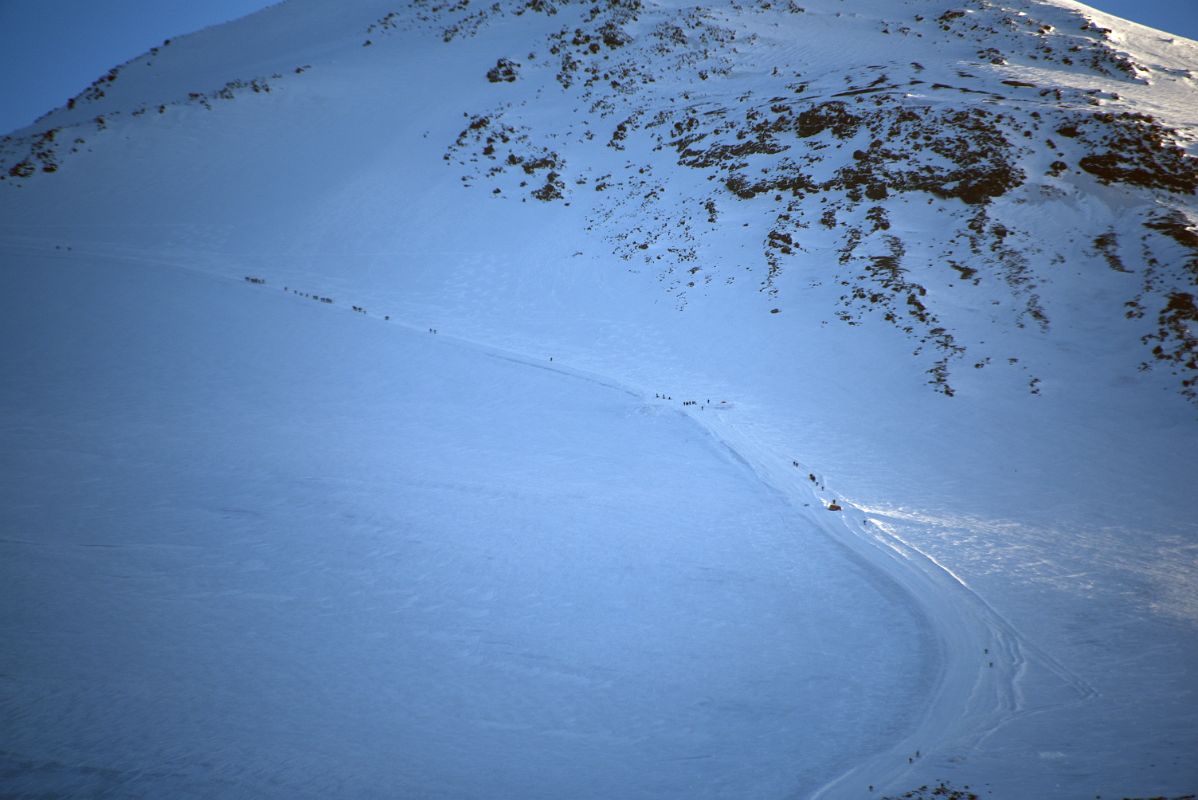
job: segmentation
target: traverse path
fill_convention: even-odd
[[[1023,690],[1031,666],[1039,666],[1067,688],[1068,705],[1089,702],[1097,692],[1084,680],[1042,650],[1024,640],[1016,629],[952,570],[899,536],[883,515],[871,513],[812,485],[805,470],[786,470],[784,455],[775,451],[759,425],[731,405],[654,396],[655,402],[665,402],[705,431],[788,505],[804,509],[813,526],[901,588],[934,633],[939,662],[936,686],[921,717],[913,723],[910,732],[883,752],[875,753],[813,792],[812,798],[855,796],[862,784],[880,792],[909,789],[913,780],[928,780],[924,759],[966,757],[1005,725],[1026,716],[1047,713],[1060,705],[1030,705]],[[474,349],[495,357],[581,379],[649,401],[650,391],[556,361],[453,335],[441,337],[448,344]],[[411,331],[420,327],[387,317]],[[837,511],[827,511],[830,502],[842,507]]]

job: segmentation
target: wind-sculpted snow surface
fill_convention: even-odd
[[[740,797],[809,792],[902,734],[937,678],[937,633],[900,585],[831,542],[677,411],[577,373],[379,319],[359,321],[288,292],[252,295],[234,284],[123,261],[61,254],[16,259],[1,323],[5,340],[25,343],[4,357],[4,526],[1,592],[5,611],[3,775],[9,796]]]
[[[443,797],[870,797],[959,793],[994,798],[1183,795],[1198,786],[1194,665],[1198,663],[1198,502],[1195,498],[1198,253],[1195,156],[1198,44],[1060,0],[730,2],[699,7],[655,2],[417,2],[288,0],[238,22],[178,38],[114,70],[65,105],[0,142],[0,263],[6,281],[2,547],[7,635],[2,703],[12,731],[1,750],[17,793],[384,795]]]

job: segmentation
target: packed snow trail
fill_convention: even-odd
[[[734,423],[745,415],[688,413],[683,405],[679,412],[703,429],[765,485],[793,507],[812,509],[806,516],[814,527],[903,589],[911,603],[928,622],[939,645],[940,666],[937,689],[913,729],[884,752],[869,757],[814,792],[812,798],[858,796],[864,783],[882,792],[898,792],[929,780],[928,774],[943,764],[939,760],[970,753],[1000,728],[1024,716],[1053,712],[1062,703],[1028,706],[1023,689],[1030,663],[1046,671],[1074,696],[1063,704],[1085,703],[1097,695],[1092,686],[1043,651],[1024,640],[1017,630],[953,572],[888,529],[883,521],[869,516],[841,498],[842,512],[826,512],[826,501],[813,492],[806,480],[777,481],[765,465],[781,463],[783,457],[752,434],[753,422]],[[453,342],[537,368],[553,370],[647,399],[647,392],[599,375],[458,338],[450,337]]]

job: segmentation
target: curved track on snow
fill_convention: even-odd
[[[1025,716],[1048,712],[1059,705],[1030,705],[1024,689],[1030,663],[1038,664],[1068,686],[1077,704],[1091,700],[1097,692],[1083,679],[1030,642],[967,583],[933,557],[898,536],[880,516],[868,514],[840,499],[843,511],[830,513],[808,482],[778,467],[786,460],[784,454],[773,451],[750,420],[738,420],[736,412],[714,410],[712,414],[678,411],[714,438],[765,485],[793,507],[811,509],[807,516],[814,526],[855,557],[901,587],[920,616],[927,621],[939,645],[937,685],[920,719],[913,721],[909,734],[883,751],[864,758],[857,766],[820,787],[809,796],[814,799],[859,796],[861,789],[872,785],[877,792],[910,789],[912,774],[923,759],[969,753],[1003,727]],[[652,402],[650,393],[606,376],[457,337],[447,337],[447,341],[480,350],[493,356],[587,380]]]

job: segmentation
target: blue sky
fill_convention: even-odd
[[[1156,28],[1198,40],[1198,0],[1081,0],[1088,5],[1106,12]]]
[[[267,0],[129,0],[0,0],[0,30],[6,32],[0,54],[0,134],[31,123],[36,117],[64,103],[112,67],[137,56],[165,39],[236,18],[273,4]],[[1090,4],[1104,11],[1198,40],[1198,0],[1092,0]]]
[[[0,52],[0,135],[23,126],[65,102],[111,68],[140,55],[163,40],[236,18],[273,4],[273,0],[93,0],[0,0],[0,30],[5,32]]]

